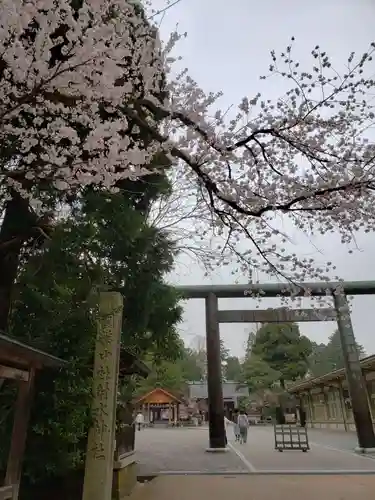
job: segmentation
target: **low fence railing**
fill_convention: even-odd
[[[133,451],[134,451],[135,447],[135,424],[121,424],[121,428],[117,430],[116,437],[115,461],[121,460],[123,456],[128,454]]]

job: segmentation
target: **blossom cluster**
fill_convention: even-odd
[[[249,269],[260,273],[265,272],[298,282],[310,279],[340,279],[334,275],[335,263],[331,261],[318,263],[314,257],[302,257],[297,248],[294,252],[291,233],[296,233],[295,228],[311,242],[315,236],[338,235],[351,253],[357,232],[371,233],[375,230],[374,196],[375,184],[375,146],[373,132],[375,121],[373,64],[374,42],[363,55],[350,54],[342,75],[334,66],[326,52],[317,46],[311,51],[312,71],[301,69],[299,61],[293,59],[293,38],[292,43],[279,55],[272,51],[269,75],[260,78],[278,78],[289,84],[289,90],[275,101],[267,100],[259,93],[252,97],[244,97],[234,114],[228,119],[227,114],[219,109],[215,111],[212,105],[220,95],[205,95],[186,73],[183,84],[178,81],[173,83],[174,97],[169,114],[171,131],[175,131],[178,143],[176,156],[191,166],[190,181],[198,178],[197,197],[203,200],[215,216],[216,233],[224,239],[218,246],[225,256],[218,264],[231,266],[235,275],[248,273]],[[193,152],[188,159],[186,151]]]
[[[123,0],[0,0],[0,140],[6,152],[2,159],[2,173],[5,179],[49,179],[59,189],[66,190],[78,185],[95,184],[111,187],[121,178],[141,175],[147,172],[146,168],[156,149],[151,143],[147,149],[130,138],[128,117],[121,109],[139,97],[158,95],[161,91],[163,77],[160,48],[156,32],[147,22],[135,3]]]

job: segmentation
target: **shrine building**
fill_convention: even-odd
[[[346,378],[345,369],[343,368],[328,373],[320,377],[310,378],[298,382],[287,388],[287,391],[299,401],[306,413],[306,426],[316,428],[324,428],[351,431],[355,430],[354,420],[350,395]],[[369,408],[375,427],[375,354],[360,360],[364,381],[366,386]]]
[[[145,422],[152,423],[176,423],[181,419],[186,418],[187,408],[185,403],[182,398],[167,390],[157,387],[136,400],[134,404],[136,411],[140,411],[144,414]]]

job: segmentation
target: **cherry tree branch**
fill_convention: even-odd
[[[218,186],[202,169],[203,165],[193,159],[189,154],[172,145],[169,149],[172,156],[182,161],[189,166],[201,181],[210,195],[214,195],[221,201],[240,214],[252,217],[260,217],[264,214],[271,211],[275,212],[300,211],[329,211],[333,209],[333,205],[308,207],[294,207],[303,202],[311,200],[322,200],[322,204],[326,196],[331,193],[352,192],[360,191],[364,189],[375,190],[375,179],[360,181],[353,180],[348,183],[346,182],[334,187],[330,187],[312,190],[308,193],[299,196],[293,197],[286,202],[277,204],[267,204],[256,210],[248,209],[237,202],[223,195]],[[150,135],[155,140],[162,144],[168,144],[170,139],[164,136],[155,128],[138,116],[136,112],[129,108],[125,110],[125,114]],[[236,144],[236,148],[247,145],[259,135],[264,134],[269,134],[273,135],[276,131],[263,129],[255,132],[244,141],[240,141]],[[203,135],[206,136],[205,132],[201,131]],[[185,122],[190,123],[189,118]],[[199,126],[195,128],[199,131]],[[306,190],[310,189],[306,185]]]

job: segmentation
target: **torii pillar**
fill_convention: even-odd
[[[220,336],[218,316],[218,297],[213,293],[209,293],[205,299],[206,313],[206,340],[207,362],[208,409],[209,423],[209,447],[206,451],[218,452],[227,450],[224,420],[224,410],[222,384],[222,372],[220,350]]]

